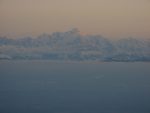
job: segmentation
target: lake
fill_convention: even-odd
[[[52,61],[38,61],[32,60],[30,61],[0,61],[0,113],[150,113],[150,63],[134,62],[136,63],[122,62],[64,62],[60,61],[56,62]]]

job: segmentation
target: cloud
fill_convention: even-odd
[[[51,35],[41,35],[40,37],[36,38],[29,38],[10,39],[2,37],[0,39],[0,59],[40,59],[61,60],[79,60],[79,61],[83,60],[114,61],[150,61],[150,50],[149,52],[150,45],[150,40],[131,38],[120,39],[120,40],[114,42],[110,41],[110,40],[98,35],[89,35],[83,36],[78,33],[78,29],[72,29],[72,30],[65,32],[56,32]],[[99,79],[104,75],[95,77],[97,79]],[[55,83],[55,81],[50,81],[50,83]]]

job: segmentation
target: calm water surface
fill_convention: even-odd
[[[150,63],[119,63],[111,62],[107,63],[101,62],[97,63],[83,62],[85,63],[65,62],[35,61],[0,61],[0,113],[150,113]]]

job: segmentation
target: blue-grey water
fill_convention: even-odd
[[[0,113],[150,113],[150,63],[141,63],[143,62],[135,63],[119,63],[111,62],[107,63],[103,62],[96,63],[88,62],[61,62],[39,61],[0,61]]]

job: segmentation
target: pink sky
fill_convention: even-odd
[[[82,33],[87,34],[99,34],[103,35],[107,37],[115,38],[132,36],[133,37],[150,37],[150,0],[0,0],[0,36],[18,37],[27,36],[37,36],[43,33],[47,33],[51,34],[52,32],[59,31],[66,31],[74,27],[79,29]]]

